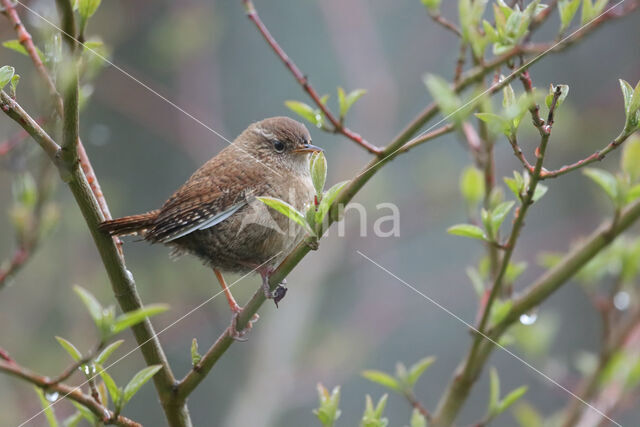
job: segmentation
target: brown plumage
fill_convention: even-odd
[[[262,275],[266,296],[272,297],[268,285],[268,275],[303,237],[302,229],[282,215],[273,211],[254,197],[269,196],[284,200],[302,212],[313,199],[314,192],[309,170],[309,154],[320,149],[310,144],[311,138],[305,125],[286,117],[275,117],[253,123],[228,146],[198,169],[164,204],[160,209],[103,222],[99,228],[113,236],[137,234],[149,242],[166,244],[181,252],[192,253],[214,268],[223,288],[227,287],[218,271],[247,272],[255,269]],[[226,288],[225,290],[233,311],[237,312],[239,308]]]

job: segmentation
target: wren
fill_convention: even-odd
[[[230,333],[234,338],[240,337],[245,331],[238,332],[235,323],[241,308],[236,302],[225,282],[221,272],[245,273],[256,270],[261,276],[265,296],[277,302],[283,297],[286,289],[279,289],[273,294],[269,286],[269,277],[275,268],[304,237],[304,229],[260,202],[256,197],[265,196],[281,199],[303,212],[312,201],[315,193],[309,169],[310,154],[322,150],[312,144],[309,132],[303,124],[287,117],[273,117],[251,124],[231,143],[197,170],[159,209],[136,215],[128,216],[103,222],[99,228],[113,236],[139,235],[148,242],[169,245],[177,254],[186,253],[195,255],[212,268],[225,294],[234,316]]]

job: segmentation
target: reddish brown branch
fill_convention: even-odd
[[[310,84],[308,79],[302,72],[288,55],[284,51],[276,41],[260,18],[251,0],[242,0],[245,7],[247,16],[255,25],[265,40],[290,71],[298,82],[333,126],[332,132],[341,134],[350,139],[373,154],[379,155],[382,151],[380,148],[370,143],[357,133],[344,126],[340,119],[335,116],[324,104],[316,91]]]
[[[26,381],[47,391],[54,391],[63,396],[80,404],[90,410],[100,420],[105,424],[109,424],[128,427],[141,427],[141,424],[121,415],[120,416],[94,400],[91,396],[83,393],[80,387],[74,387],[62,383],[51,385],[47,377],[37,374],[19,365],[14,360],[8,360],[3,357],[0,361],[0,371]]]
[[[455,24],[444,17],[438,13],[429,13],[429,14],[433,21],[437,23],[449,31],[452,32],[459,37],[462,37],[462,34],[459,28]]]

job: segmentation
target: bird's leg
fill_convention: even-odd
[[[274,291],[271,291],[269,283],[269,278],[273,271],[271,268],[267,267],[259,270],[262,280],[262,285],[265,296],[268,299],[273,299],[274,302],[277,308],[279,303],[285,296],[288,289],[284,286],[286,283],[286,278],[278,285]]]
[[[249,331],[251,330],[253,323],[257,321],[259,317],[256,313],[249,322],[246,328],[240,331],[237,328],[237,323],[238,317],[242,309],[236,302],[223,277],[221,273],[218,269],[214,268],[213,270],[224,292],[233,315],[230,327],[229,328],[229,334],[234,340],[243,341],[242,337]]]

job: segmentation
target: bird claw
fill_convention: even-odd
[[[241,310],[234,312],[231,322],[230,326],[228,328],[228,333],[231,338],[236,341],[240,342],[244,342],[249,339],[244,337],[252,328],[254,323],[259,320],[259,316],[256,312],[252,317],[247,324],[247,326],[243,329],[238,331],[238,318]]]
[[[268,276],[263,276],[263,288],[264,294],[267,299],[272,299],[277,307],[279,302],[284,298],[286,294],[288,289],[284,285],[287,283],[285,278],[273,291],[270,288],[268,280]]]

